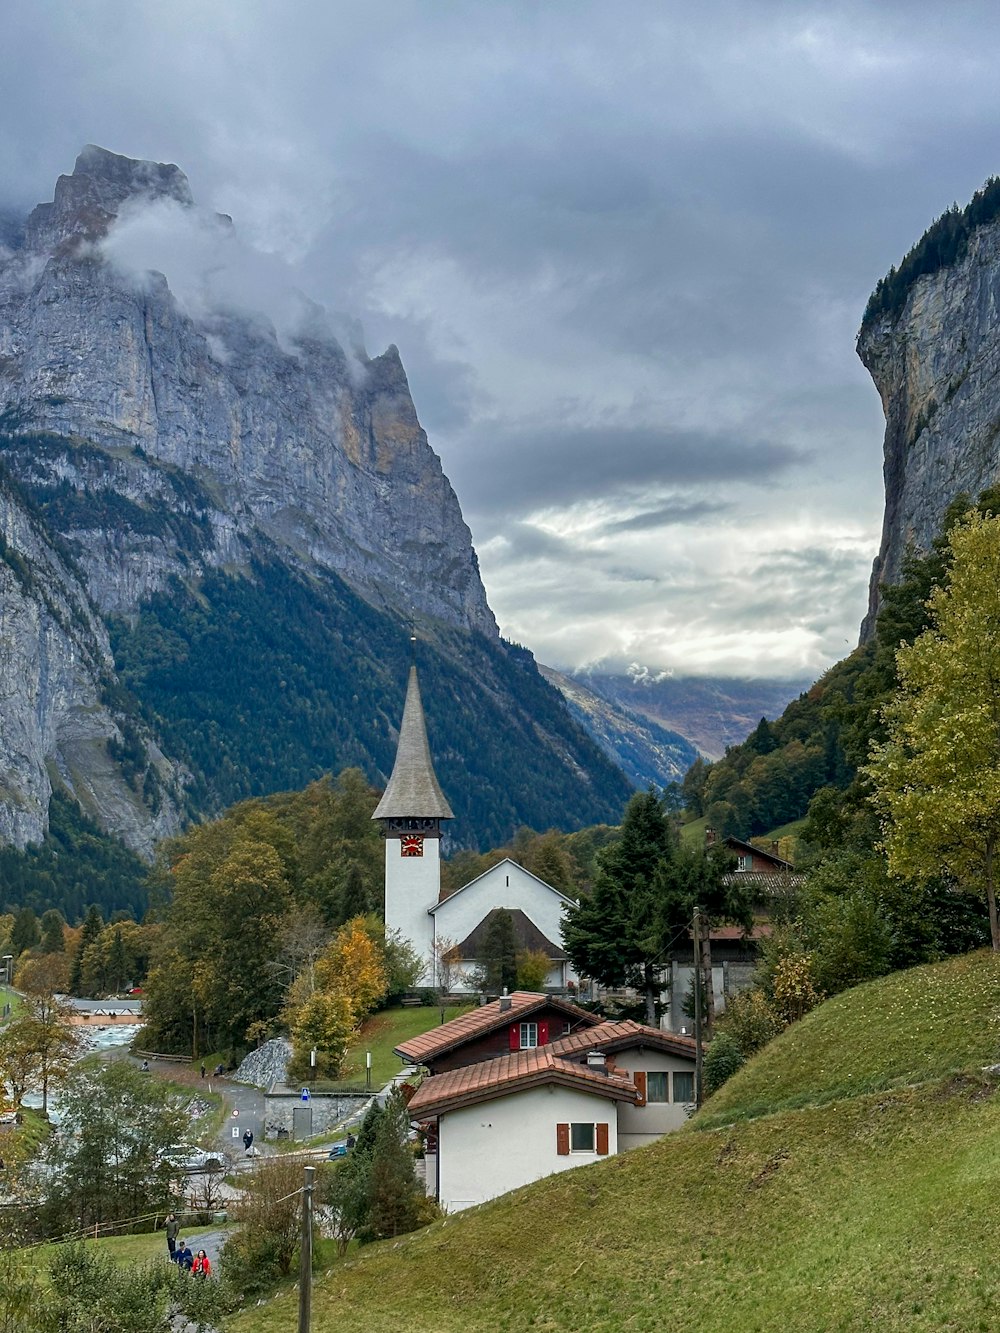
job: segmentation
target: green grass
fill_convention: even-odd
[[[389,1242],[334,1267],[313,1295],[313,1328],[317,1333],[357,1324],[372,1333],[483,1333],[504,1330],[656,1333],[669,1327],[711,1333],[860,1333],[864,1330],[993,1330],[1000,1324],[1000,1216],[994,1198],[1000,1167],[1000,1103],[989,1087],[973,1079],[943,1087],[903,1090],[759,1120],[729,1133],[682,1133],[606,1164],[574,1170],[395,1242]],[[227,1333],[277,1333],[294,1326],[295,1296],[285,1293],[268,1305],[248,1311],[227,1324]]]
[[[127,1235],[85,1240],[88,1248],[93,1247],[95,1251],[110,1256],[119,1264],[139,1263],[162,1257],[166,1262],[167,1256],[165,1233],[161,1226],[159,1231],[134,1235]],[[180,1233],[196,1254],[201,1237],[220,1229],[215,1226],[200,1226]],[[33,1252],[37,1259],[37,1267],[47,1271],[48,1264],[58,1247],[55,1243],[38,1246]]]
[[[705,830],[708,825],[708,818],[703,816],[692,820],[682,825],[680,831],[680,839],[682,846],[689,848],[700,848],[704,846]]]
[[[5,986],[0,986],[0,1013],[2,1013],[5,1004],[10,1004],[11,1010],[9,1017],[15,1017],[23,1003],[23,998],[14,990]]]
[[[569,1171],[403,1238],[351,1254],[320,1278],[313,1300],[314,1333],[360,1324],[370,1333],[520,1333],[652,1333],[674,1327],[701,1333],[865,1333],[872,1328],[909,1333],[989,1333],[1000,1326],[1000,1095],[1000,1082],[980,1069],[997,1059],[1000,1036],[1000,961],[983,953],[890,977],[831,1000],[765,1050],[684,1131],[606,1163]],[[227,1333],[274,1333],[294,1326],[295,1294],[288,1291],[226,1323]],[[735,1123],[713,1129],[704,1126],[722,1108]],[[786,1109],[806,1097],[817,1104]]]
[[[936,964],[911,969],[845,992],[823,1004],[778,1037],[709,1100],[698,1122],[710,1125],[944,1076],[959,1069],[977,1069],[1000,1061],[1000,959],[990,951],[981,951]]]
[[[0,1131],[0,1153],[8,1167],[15,1167],[29,1160],[35,1156],[51,1132],[51,1126],[40,1110],[22,1108],[23,1122],[20,1126],[4,1127]]]
[[[434,1005],[384,1010],[365,1020],[359,1036],[348,1048],[345,1066],[344,1082],[365,1082],[365,1051],[372,1052],[372,1087],[381,1087],[397,1074],[403,1066],[399,1057],[393,1054],[393,1046],[440,1025],[441,1010]],[[447,1021],[468,1011],[471,1005],[449,1006],[443,1010]]]

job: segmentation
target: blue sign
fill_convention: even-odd
[[[301,1092],[301,1101],[305,1103],[309,1101],[310,1097],[309,1089],[304,1087]]]

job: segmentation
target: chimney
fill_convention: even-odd
[[[499,1012],[507,1012],[511,1010],[512,1004],[512,999],[507,992],[507,988],[504,988],[504,992],[499,999]]]
[[[716,831],[710,827],[706,827],[705,832],[705,847],[711,847],[716,842]]]
[[[607,1063],[605,1053],[599,1050],[592,1050],[587,1053],[587,1067],[597,1072],[607,1072]]]
[[[778,840],[771,840],[771,851],[773,856],[780,859],[780,845]]]

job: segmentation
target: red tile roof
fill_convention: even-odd
[[[510,1008],[500,1010],[500,1000],[491,1002],[445,1023],[425,1033],[401,1043],[393,1050],[402,1058],[416,1064],[424,1063],[460,1046],[523,1018],[542,1007],[552,1006],[572,1022],[592,1027],[601,1021],[598,1017],[565,1000],[542,993],[515,991],[509,998]]]
[[[643,1046],[694,1059],[696,1054],[696,1043],[693,1037],[664,1031],[630,1020],[603,1022],[593,1027],[554,1038],[548,1047],[557,1055],[571,1057],[595,1049],[610,1053]]]
[[[555,1084],[589,1092],[615,1100],[636,1102],[639,1095],[635,1085],[626,1077],[589,1068],[555,1054],[550,1046],[543,1046],[479,1062],[430,1077],[423,1082],[409,1103],[409,1112],[412,1118],[420,1119],[537,1086]]]

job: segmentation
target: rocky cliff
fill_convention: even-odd
[[[884,453],[885,509],[881,546],[873,567],[868,610],[862,629],[862,641],[871,637],[879,602],[879,584],[897,581],[907,546],[926,551],[937,532],[948,504],[962,491],[974,496],[1000,478],[1000,221],[972,227],[955,260],[915,279],[891,310],[866,318],[857,349],[879,392],[886,418]]]
[[[88,146],[46,202],[19,225],[6,224],[0,254],[0,507],[4,545],[0,580],[0,838],[21,846],[42,837],[52,783],[66,787],[101,824],[144,853],[189,810],[203,812],[231,797],[273,790],[342,763],[360,763],[376,782],[391,759],[395,638],[417,620],[445,658],[462,659],[469,636],[485,642],[487,678],[461,688],[486,692],[463,744],[489,749],[474,728],[521,707],[501,680],[509,670],[458,501],[417,418],[397,350],[369,358],[356,332],[339,339],[324,312],[303,301],[295,323],[278,328],[242,302],[174,292],[166,276],[125,259],[120,239],[143,218],[226,242],[234,232],[229,218],[197,211],[187,180],[178,167],[134,160]],[[595,763],[605,789],[594,810],[615,815],[626,786],[577,730],[525,716],[516,723],[526,773],[540,770],[527,751],[541,747],[586,795]],[[317,669],[340,676],[327,695],[284,650],[290,633],[301,630]],[[273,761],[266,773],[255,771],[260,709],[267,705]],[[225,760],[221,786],[189,767],[198,754]],[[292,599],[299,617],[280,644],[273,629]],[[250,676],[260,677],[256,707],[237,696]],[[531,810],[512,806],[504,817],[531,823]],[[372,635],[386,640],[383,660],[373,664]],[[294,698],[301,712],[274,710],[274,701]],[[247,640],[240,615],[259,615]],[[240,591],[240,581],[256,586],[255,601]]]

